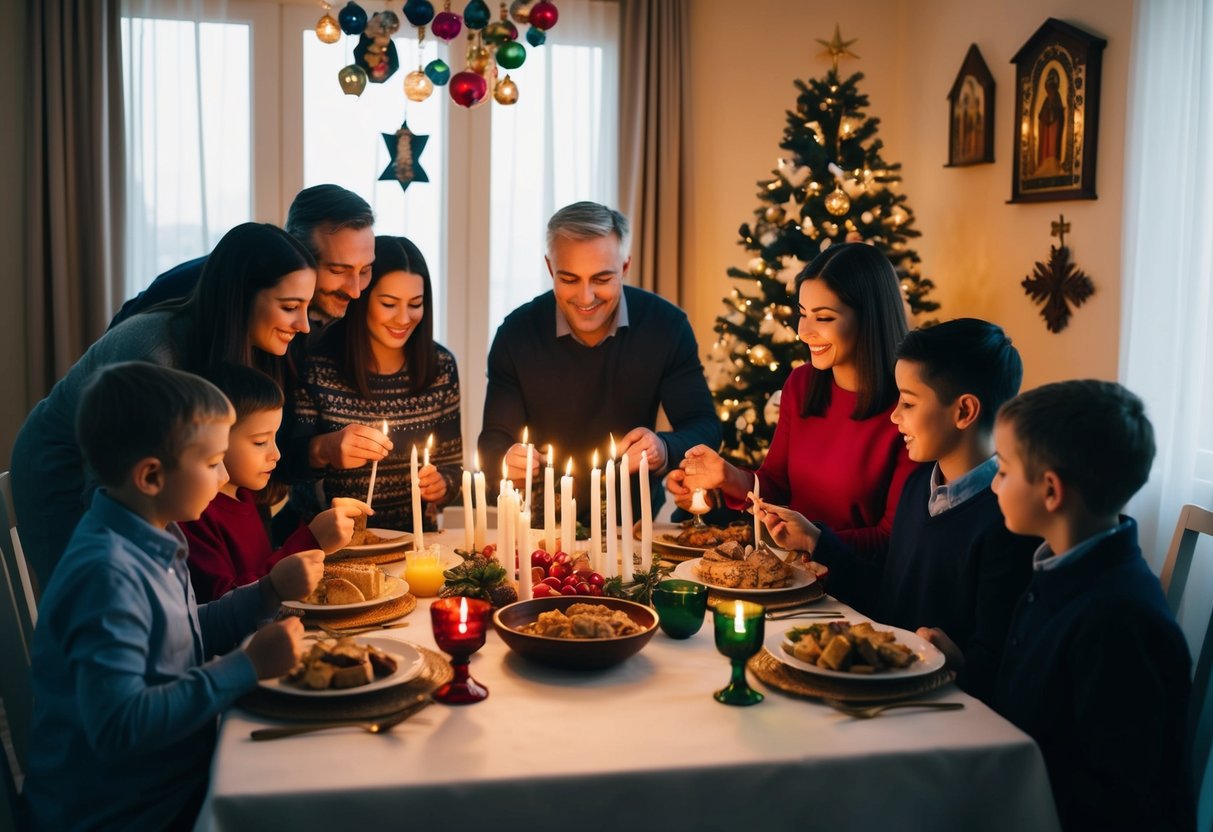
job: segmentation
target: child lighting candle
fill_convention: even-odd
[[[569,458],[566,465],[566,473],[561,479],[561,515],[560,519],[561,535],[561,550],[571,555],[575,539],[576,513],[573,497],[572,459]]]
[[[545,550],[554,555],[557,544],[556,536],[555,501],[555,482],[553,464],[553,447],[549,443],[547,458],[547,465],[545,470],[544,513],[544,528]]]
[[[422,515],[422,503],[419,476],[417,447],[414,443],[411,450],[410,459],[410,465],[413,530],[414,550],[424,549]]]
[[[378,460],[373,460],[366,501],[367,506],[371,506],[372,502],[377,473],[377,468]],[[382,432],[387,436],[389,429],[387,421],[385,419],[382,424]]]
[[[633,553],[633,530],[628,453],[622,455],[620,466],[620,510],[621,514],[620,529],[620,542],[621,576],[624,583],[632,582],[634,570]]]
[[[601,472],[598,466],[598,453],[595,449],[592,460],[590,495],[590,518],[591,524],[590,547],[590,557],[593,570],[603,575],[603,560],[601,544],[601,497],[600,492]]]
[[[642,573],[648,573],[651,568],[653,531],[649,471],[649,466],[647,458],[647,451],[642,451],[639,473],[640,489],[641,558],[641,565]]]
[[[481,553],[487,543],[487,508],[485,475],[480,469],[478,455],[478,451],[474,455],[475,470],[473,477],[475,492],[475,519],[474,550]]]
[[[529,513],[532,489],[532,471],[534,446],[528,442],[529,430],[525,425],[522,442],[526,446],[527,452],[525,476],[525,489],[523,493],[526,509]],[[524,542],[524,549],[527,544]]]
[[[474,525],[472,472],[465,468],[462,474],[462,487],[464,512],[465,551],[472,552],[474,545]]]
[[[612,435],[610,441],[610,457],[607,461],[606,468],[606,557],[605,566],[601,573],[606,579],[618,575],[618,562],[616,516],[615,466],[614,457],[616,453],[616,446]]]

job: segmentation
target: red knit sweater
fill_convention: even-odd
[[[200,605],[218,598],[230,590],[255,581],[266,575],[274,564],[293,553],[321,547],[305,523],[288,538],[280,549],[274,552],[251,491],[240,488],[235,499],[220,492],[197,521],[183,522],[179,524],[189,543],[188,564],[197,601]]]
[[[808,363],[792,371],[783,388],[778,420],[772,443],[758,472],[763,500],[786,506],[831,529],[854,550],[876,554],[886,550],[904,481],[917,464],[911,461],[897,428],[889,419],[892,407],[864,420],[852,419],[857,394],[833,385],[830,404],[824,416],[807,418],[800,416],[814,369]]]

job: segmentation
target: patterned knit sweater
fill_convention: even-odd
[[[448,485],[442,506],[460,498],[462,463],[459,379],[454,355],[437,344],[438,372],[433,385],[417,393],[410,391],[411,375],[407,366],[395,374],[368,376],[373,397],[365,398],[347,381],[340,363],[330,349],[323,349],[311,355],[304,382],[296,392],[296,419],[319,434],[339,431],[353,423],[381,428],[386,419],[394,451],[378,465],[372,505],[375,512],[370,527],[412,531],[411,487],[409,468],[410,449],[417,444],[420,465],[427,437],[432,434],[434,442],[430,458]],[[322,485],[325,503],[338,496],[366,499],[372,466],[365,464],[359,468],[326,471]],[[424,504],[425,528],[436,529],[437,504]]]

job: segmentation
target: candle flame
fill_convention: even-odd
[[[598,466],[598,451],[595,449],[592,456],[592,468],[597,470]]]
[[[468,614],[467,600],[466,597],[461,597],[460,606],[460,621],[458,629],[461,634],[466,634],[468,630],[467,622]]]
[[[566,464],[566,471],[565,476],[572,476],[572,459],[573,458],[569,457]]]
[[[385,419],[382,424],[382,431],[386,436],[389,432],[389,426],[387,420]]]
[[[480,466],[478,454],[478,449],[474,453],[474,470],[478,473],[480,470]]]
[[[522,444],[525,445],[529,444],[529,428],[525,425],[522,440]]]
[[[743,602],[738,599],[735,603],[734,626],[734,632],[741,634],[746,633]]]
[[[505,458],[503,458],[501,468],[503,481],[509,479],[508,472],[508,464]]]
[[[612,459],[617,458],[617,452],[616,443],[613,436],[613,433],[609,434],[610,438],[610,455]]]
[[[549,444],[547,456],[547,466],[552,468],[553,464],[553,456],[554,452],[553,445]]]
[[[432,449],[433,445],[433,435],[432,433],[427,437],[426,446],[426,450]]]

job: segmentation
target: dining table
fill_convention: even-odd
[[[547,830],[686,829],[961,830],[1050,832],[1059,828],[1043,757],[1030,737],[952,683],[915,699],[964,704],[960,710],[893,710],[873,719],[856,719],[815,700],[784,693],[749,677],[766,699],[751,707],[728,706],[712,698],[729,680],[729,662],[715,647],[711,610],[698,634],[678,641],[658,631],[644,649],[617,666],[590,672],[538,666],[513,653],[494,631],[471,660],[471,674],[490,691],[487,700],[462,707],[434,704],[383,734],[346,727],[261,742],[250,739],[252,730],[286,724],[236,707],[222,717],[208,792],[195,828],[200,830],[315,829],[361,832],[382,829],[502,829]],[[408,642],[436,652],[429,611],[433,599],[420,599],[406,626],[378,631],[376,637]],[[852,621],[864,617],[828,595],[809,609],[842,612]],[[768,631],[806,622],[765,621]]]

